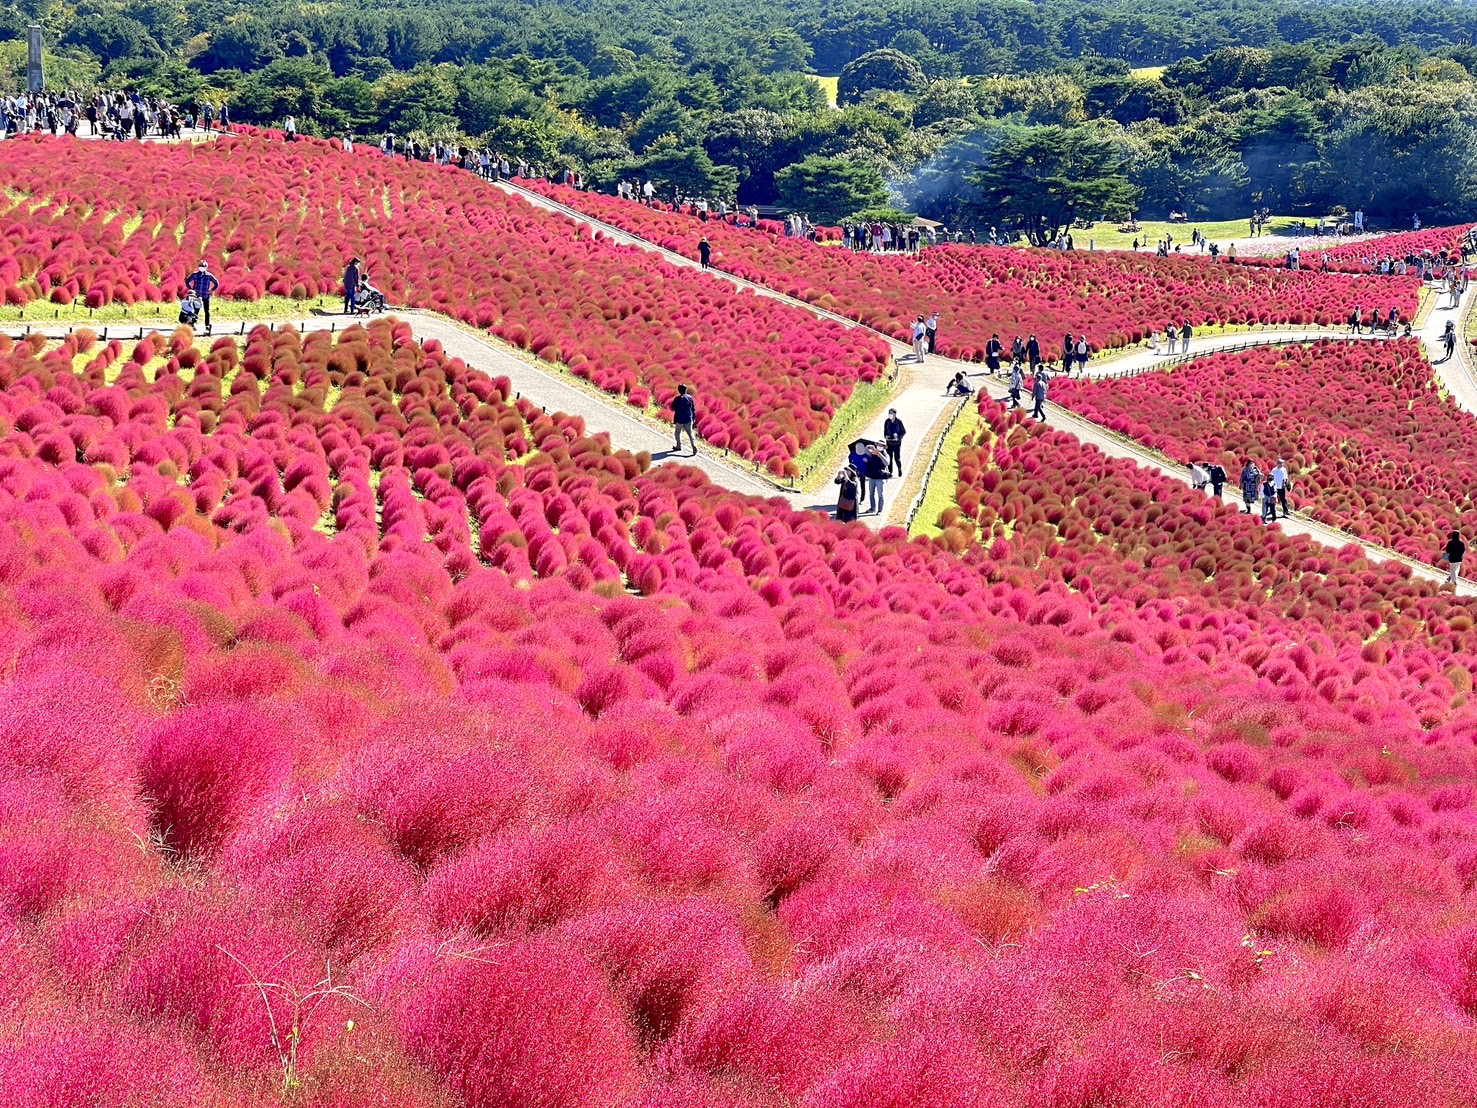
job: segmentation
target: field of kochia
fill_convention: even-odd
[[[138,341],[0,337],[0,1102],[28,1107],[705,1108],[1471,1105],[1477,1064],[1477,639],[1472,604],[1390,562],[1296,538],[989,401],[971,401],[951,505],[928,541],[737,495],[544,411],[390,319],[327,333],[263,326],[214,340],[169,328]],[[608,242],[455,172],[352,155],[354,173],[306,171],[343,153],[249,137],[196,148],[8,142],[2,283],[20,297],[169,299],[202,253],[233,296],[328,294],[349,250],[396,296],[459,317],[570,368],[632,375],[590,380],[631,400],[694,377],[715,418],[747,421],[757,459],[789,460],[856,384],[886,366],[885,342]],[[1221,355],[1127,383],[1073,385],[1053,398],[1172,455],[1219,437],[1224,453],[1301,451],[1306,508],[1422,555],[1467,506],[1453,473],[1442,501],[1329,440],[1347,408],[1347,437],[1443,476],[1408,433],[1412,417],[1455,450],[1472,418],[1442,402],[1414,342]],[[779,286],[818,250],[855,308],[892,261],[709,228],[709,238]],[[950,250],[912,270],[1003,312],[999,251]],[[1368,275],[1282,281],[1262,298],[1369,294],[1414,309],[1413,281]],[[1110,310],[1076,284],[1095,261],[1015,252],[1057,303]],[[1268,377],[1310,417],[1286,442],[1252,419]],[[1226,272],[1174,263],[1205,303]],[[237,179],[229,195],[161,185]],[[878,282],[873,311],[890,320],[895,294]]]

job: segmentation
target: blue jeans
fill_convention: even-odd
[[[880,513],[883,507],[884,480],[880,478],[868,478],[869,512]]]

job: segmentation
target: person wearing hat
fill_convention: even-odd
[[[889,409],[883,430],[888,459],[889,476],[900,475],[902,470],[901,457],[901,444],[906,432],[904,424],[898,417],[896,409]]]
[[[343,277],[344,295],[344,314],[354,315],[356,306],[357,294],[361,281],[360,260],[355,256],[347,266]]]
[[[207,335],[211,333],[211,299],[214,292],[219,288],[220,282],[209,270],[208,263],[203,259],[199,264],[196,271],[185,280],[185,287],[201,301],[205,326]]]

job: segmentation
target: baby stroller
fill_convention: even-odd
[[[180,324],[195,326],[203,309],[203,303],[197,296],[189,295],[181,303],[178,319]]]
[[[383,292],[368,282],[368,278],[363,278],[356,292],[354,306],[356,314],[368,315],[382,313],[387,310],[387,302]]]

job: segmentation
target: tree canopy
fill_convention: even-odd
[[[1110,142],[1087,128],[1047,127],[1016,130],[1006,134],[981,165],[975,180],[979,190],[979,205],[1008,223],[1018,225],[1032,243],[1045,245],[1080,217],[1118,219],[1131,213],[1139,197],[1136,189],[1129,184],[1122,155]]]

